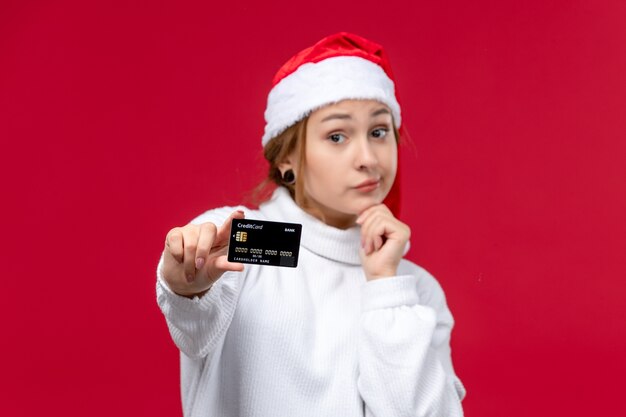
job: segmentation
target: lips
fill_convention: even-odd
[[[354,188],[359,191],[366,192],[371,191],[379,187],[380,183],[380,179],[371,179],[364,181],[356,186]]]

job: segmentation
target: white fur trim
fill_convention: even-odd
[[[326,59],[317,63],[309,63],[301,65],[297,70],[280,81],[269,93],[265,115],[266,125],[262,141],[263,147],[273,138],[298,121],[304,118],[311,112],[325,105],[338,102],[345,99],[373,99],[378,100],[390,108],[397,128],[401,125],[400,107],[397,101],[393,82],[380,66],[364,58],[348,56],[340,56]]]

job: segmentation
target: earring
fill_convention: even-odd
[[[289,169],[283,173],[282,178],[283,182],[288,185],[292,185],[295,184],[295,175],[293,171],[294,170]]]

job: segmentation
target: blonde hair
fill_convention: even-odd
[[[269,168],[267,176],[255,189],[254,194],[254,199],[257,204],[268,199],[274,189],[278,186],[285,186],[298,206],[306,207],[306,201],[303,182],[300,179],[304,171],[306,151],[306,129],[308,120],[308,116],[288,128],[280,134],[269,141],[264,148],[264,156],[269,164]],[[298,161],[291,161],[298,167],[294,171],[296,180],[294,184],[289,184],[284,181],[280,170],[279,165],[285,162],[292,153]]]

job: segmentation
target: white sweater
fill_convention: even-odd
[[[191,221],[197,224],[208,221],[220,226],[235,209],[244,209],[247,218],[298,223],[303,224],[298,268],[246,265],[244,272],[226,272],[202,298],[187,299],[170,291],[161,274],[162,257],[157,270],[157,299],[174,341],[181,352],[181,386],[183,410],[186,417],[305,417],[309,416],[374,417],[463,416],[461,403],[466,391],[454,372],[450,354],[450,335],[454,320],[447,307],[444,294],[437,281],[424,269],[404,259],[400,263],[397,276],[367,282],[359,259],[360,231],[358,226],[344,231],[324,224],[299,208],[284,188],[278,188],[270,200],[254,211],[240,206],[210,210]]]

